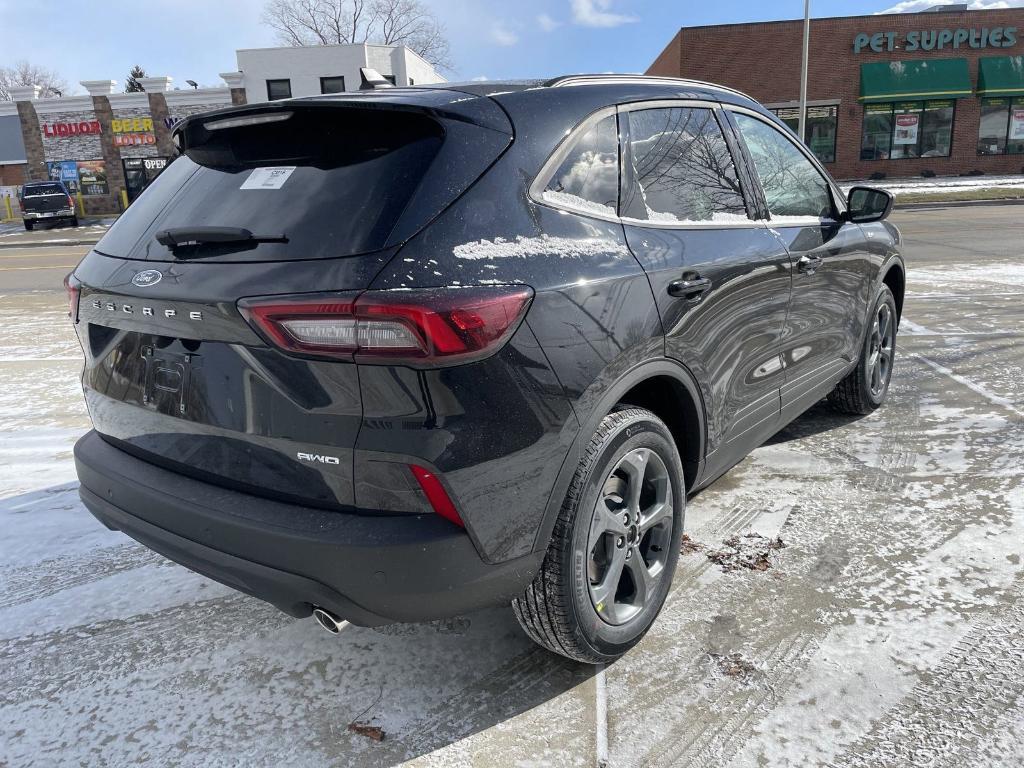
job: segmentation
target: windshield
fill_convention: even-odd
[[[23,187],[24,191],[23,196],[26,198],[53,195],[67,195],[66,191],[59,183],[50,183]]]

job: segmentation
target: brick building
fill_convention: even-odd
[[[218,108],[284,98],[353,91],[366,87],[359,70],[370,66],[396,85],[430,84],[445,80],[426,61],[404,46],[359,44],[237,50],[238,70],[221,74],[225,87],[171,89],[171,77],[139,77],[144,92],[116,93],[114,80],[81,81],[88,94],[42,99],[39,86],[12,87],[12,101],[0,101],[0,196],[14,197],[25,180],[59,179],[80,198],[86,214],[117,213],[152,181],[172,158],[171,127],[182,118]],[[0,199],[0,218],[5,213]]]
[[[124,199],[132,200],[163,168],[173,155],[170,128],[179,120],[189,115],[231,105],[239,96],[228,78],[238,73],[226,73],[227,87],[179,90],[170,90],[171,77],[139,78],[144,92],[116,93],[114,80],[82,81],[88,95],[41,98],[38,85],[11,88],[12,101],[0,102],[0,127],[10,129],[14,120],[20,130],[16,143],[9,134],[0,149],[13,156],[22,153],[23,163],[6,165],[0,188],[12,193],[25,180],[59,179],[78,197],[86,214],[116,213],[123,208]]]
[[[807,143],[838,179],[866,178],[878,172],[894,178],[924,174],[953,175],[981,171],[987,174],[1024,174],[1024,9],[966,11],[960,5],[947,10],[917,13],[813,19],[811,23],[808,87]],[[799,118],[800,74],[803,20],[681,28],[646,74],[693,78],[738,88],[770,108],[795,129]]]

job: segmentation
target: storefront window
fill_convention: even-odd
[[[862,137],[861,160],[872,160],[889,159],[892,139],[892,105],[888,104],[881,105],[875,104],[865,105],[865,111]]]
[[[896,104],[893,110],[893,135],[890,159],[916,158],[920,156],[919,151],[923,104],[916,102]]]
[[[105,161],[100,160],[92,161],[78,161],[77,166],[81,193],[85,196],[104,196],[109,194]]]
[[[834,105],[825,106],[809,106],[807,110],[806,144],[822,163],[835,163],[836,140],[838,117],[838,107]],[[796,134],[799,135],[799,116],[800,112],[798,107],[784,107],[770,110],[775,114]]]
[[[865,106],[861,153],[861,160],[949,157],[951,153],[955,100],[929,101],[901,102],[890,104],[870,104]]]
[[[982,100],[981,119],[979,130],[978,154],[983,155],[1016,154],[1024,154],[1024,98],[991,98]]]
[[[949,157],[951,152],[952,133],[955,101],[932,102],[928,102],[922,114],[922,120],[919,152],[921,157]]]
[[[101,196],[110,194],[107,178],[105,160],[77,161],[72,161],[47,162],[49,178],[55,181],[62,181],[72,194],[80,193],[85,196]]]

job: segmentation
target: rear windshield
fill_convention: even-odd
[[[67,195],[66,191],[60,184],[54,183],[43,184],[28,186],[24,187],[23,195],[25,198],[32,197],[52,195]]]
[[[437,122],[420,114],[347,109],[297,111],[288,120],[205,132],[207,139],[172,162],[110,229],[95,250],[115,256],[159,260],[202,257],[206,260],[278,260],[319,258],[368,252],[384,248],[390,233],[442,144],[443,130]],[[186,246],[191,253],[175,252],[153,239],[159,230],[210,226],[248,229],[257,237],[284,237],[287,241]]]

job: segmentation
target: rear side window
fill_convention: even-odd
[[[54,183],[50,184],[38,184],[24,187],[24,197],[27,198],[39,196],[56,195],[67,195],[66,190],[59,184]]]
[[[624,198],[623,215],[629,218],[667,223],[724,223],[749,221],[736,168],[721,129],[712,111],[704,108],[676,108],[672,107],[632,111],[628,113],[629,123],[631,166],[627,171],[631,182]]]
[[[822,219],[832,216],[833,205],[828,182],[806,156],[779,130],[756,118],[736,113],[734,117],[751,156],[764,192],[769,211],[773,219],[789,217]]]
[[[351,255],[382,249],[443,143],[443,129],[436,121],[423,115],[376,110],[322,109],[296,112],[284,121],[197,133],[207,138],[184,152],[138,198],[96,247],[98,251],[120,257],[172,260],[179,255],[154,240],[155,233],[165,229],[213,226],[243,228],[258,236],[284,235],[288,241],[248,244],[189,246],[206,249],[197,257],[234,260],[289,260]]]
[[[611,115],[600,120],[577,139],[546,185],[542,196],[545,201],[553,204],[611,216],[616,216],[619,190],[619,170],[617,125],[615,115]]]

